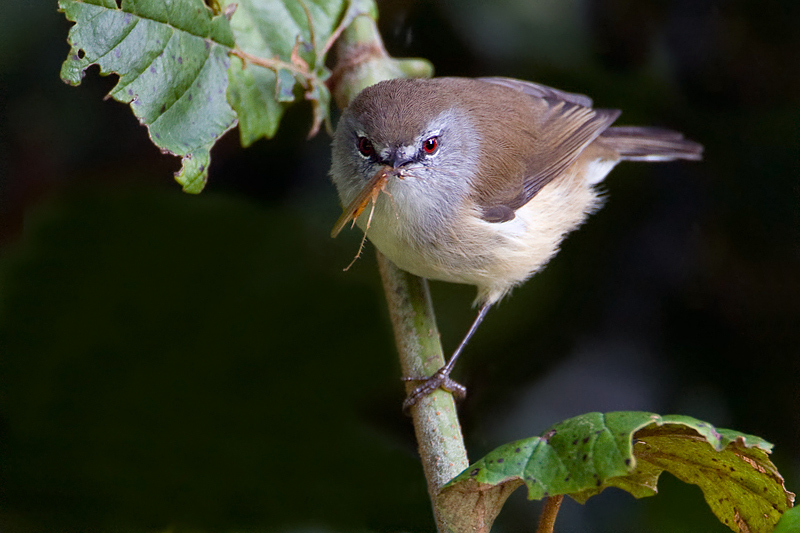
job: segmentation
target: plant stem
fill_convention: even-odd
[[[559,509],[563,499],[563,495],[554,495],[546,498],[544,506],[541,513],[537,529],[537,533],[553,533],[554,525]]]
[[[445,363],[426,280],[401,271],[378,251],[378,262],[404,376],[424,378],[430,376]],[[437,505],[437,496],[444,485],[469,465],[452,394],[438,390],[417,403],[411,410],[422,465],[432,503],[438,530],[443,532],[452,530]],[[343,32],[337,46],[337,64],[329,84],[337,104],[343,108],[364,88],[380,81],[397,77],[428,76],[433,72],[430,64],[423,60],[397,60],[389,57],[384,47],[374,20],[366,15],[357,18]],[[407,382],[407,392],[414,388],[414,382]]]
[[[312,76],[307,66],[304,68],[300,66],[280,60],[276,58],[263,58],[248,53],[236,46],[230,53],[242,59],[244,63],[249,63],[269,69],[276,72],[280,69],[288,70],[305,78],[311,78]]]
[[[351,25],[345,29],[337,43],[337,53],[336,64],[328,83],[337,106],[342,110],[363,88],[385,80],[403,77],[430,77],[433,72],[432,65],[425,59],[395,59],[390,57],[386,51],[374,20],[366,16],[361,16],[354,19]]]
[[[415,377],[429,376],[445,364],[429,292],[426,280],[407,273],[399,269],[378,252],[378,262],[397,344],[403,375]],[[469,465],[453,396],[442,390],[437,390],[414,405],[411,410],[420,456],[430,495],[434,504],[434,511],[440,531],[446,531],[446,524],[440,523],[440,515],[435,498],[444,485]],[[406,383],[407,393],[416,386],[412,381]]]

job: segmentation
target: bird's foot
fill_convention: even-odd
[[[407,377],[401,378],[405,381],[415,381],[423,383],[410,392],[403,403],[403,412],[409,414],[411,408],[420,400],[434,391],[439,388],[451,393],[457,401],[463,400],[466,395],[466,388],[449,377],[449,373],[444,366],[428,378],[415,378]]]

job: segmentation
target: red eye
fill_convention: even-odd
[[[358,137],[357,143],[357,147],[360,153],[365,157],[370,157],[374,155],[375,151],[373,146],[370,140],[365,137]]]
[[[432,154],[436,152],[439,146],[438,136],[434,136],[424,141],[423,145],[423,149],[426,154]]]

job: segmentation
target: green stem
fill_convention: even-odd
[[[413,377],[429,376],[445,364],[427,281],[401,270],[378,252],[378,262],[392,322],[403,375]],[[453,395],[442,390],[437,390],[412,406],[411,412],[421,459],[439,530],[446,531],[436,500],[438,493],[447,482],[469,466]],[[407,393],[417,384],[407,381]]]
[[[366,87],[385,80],[403,77],[431,77],[434,67],[425,59],[395,59],[390,57],[386,51],[374,20],[367,16],[358,16],[343,32],[337,44],[337,56],[336,65],[329,81],[336,104],[342,110],[358,93]]]
[[[445,364],[428,288],[427,281],[402,271],[378,252],[378,261],[401,364],[403,375],[411,377],[428,377]],[[416,404],[411,410],[419,451],[439,532],[453,530],[438,505],[437,497],[442,487],[469,465],[453,396],[445,391],[438,390]],[[384,47],[374,20],[361,15],[343,33],[337,44],[337,64],[329,83],[337,105],[342,109],[364,88],[380,81],[399,77],[430,76],[433,69],[427,61],[418,59],[397,60],[389,57]],[[409,392],[414,386],[414,382],[407,382]]]

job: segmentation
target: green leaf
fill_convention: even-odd
[[[650,425],[634,434],[638,441],[633,450],[640,464],[646,464],[648,468],[667,471],[683,481],[700,487],[707,503],[718,519],[735,532],[770,531],[794,501],[794,494],[785,490],[782,477],[768,458],[772,445],[756,437],[727,430],[715,431],[713,427],[693,420],[677,420],[664,418],[663,426]]]
[[[784,513],[773,533],[797,533],[800,529],[800,507],[795,507],[790,509]]]
[[[273,136],[287,107],[299,99],[312,101],[314,121],[310,133],[316,133],[322,123],[329,124],[330,94],[325,82],[330,75],[325,65],[325,59],[342,21],[346,25],[362,14],[376,16],[373,0],[233,0],[214,3],[213,11],[201,0],[123,0],[120,7],[114,0],[59,0],[59,7],[74,24],[68,37],[72,48],[61,70],[62,80],[73,85],[79,85],[87,67],[98,64],[102,75],[119,74],[119,81],[109,95],[117,100],[129,104],[140,122],[147,126],[151,140],[163,151],[182,157],[182,168],[175,176],[187,192],[201,192],[207,178],[211,148],[221,136],[239,122],[242,145],[247,146],[259,138]],[[246,64],[240,57],[239,50],[249,54]]]
[[[182,165],[180,171],[175,174],[175,179],[181,184],[184,191],[189,193],[196,194],[200,193],[203,189],[206,183],[207,171],[210,161],[210,152],[206,151],[186,155],[182,159]]]
[[[231,25],[238,47],[250,55],[275,61],[271,68],[250,64],[245,65],[240,58],[233,58],[229,76],[230,80],[228,98],[240,118],[239,127],[242,146],[248,146],[260,138],[274,136],[284,112],[299,97],[311,101],[314,107],[313,134],[322,122],[328,119],[330,95],[324,82],[330,74],[325,65],[328,42],[342,19],[345,24],[357,15],[374,11],[374,3],[370,1],[318,0],[225,0],[227,5],[237,4],[231,20]]]
[[[529,500],[565,493],[581,503],[608,487],[619,487],[638,498],[655,494],[659,475],[666,470],[683,481],[700,486],[711,509],[719,519],[734,531],[770,531],[794,501],[794,494],[785,490],[782,477],[767,457],[773,445],[757,437],[728,430],[718,430],[709,424],[686,416],[661,416],[643,412],[586,413],[557,424],[540,436],[513,442],[500,447],[472,465],[448,484],[438,496],[443,509],[454,516],[463,515],[468,505],[474,505],[474,492],[482,495],[484,507],[489,500],[498,508],[489,509],[485,516],[493,520],[509,493],[518,486],[527,485]]]
[[[228,81],[227,72],[230,62],[227,54],[235,43],[227,21],[223,16],[213,16],[202,0],[124,0],[119,8],[114,0],[59,0],[59,7],[68,19],[76,23],[69,32],[69,42],[72,48],[62,67],[61,76],[64,81],[73,85],[79,85],[88,65],[98,64],[102,75],[119,74],[119,81],[109,94],[115,100],[130,104],[135,115],[148,129],[151,140],[165,152],[182,157],[183,167],[176,177],[187,191],[199,192],[206,180],[211,146],[236,123],[236,115],[226,99]]]

